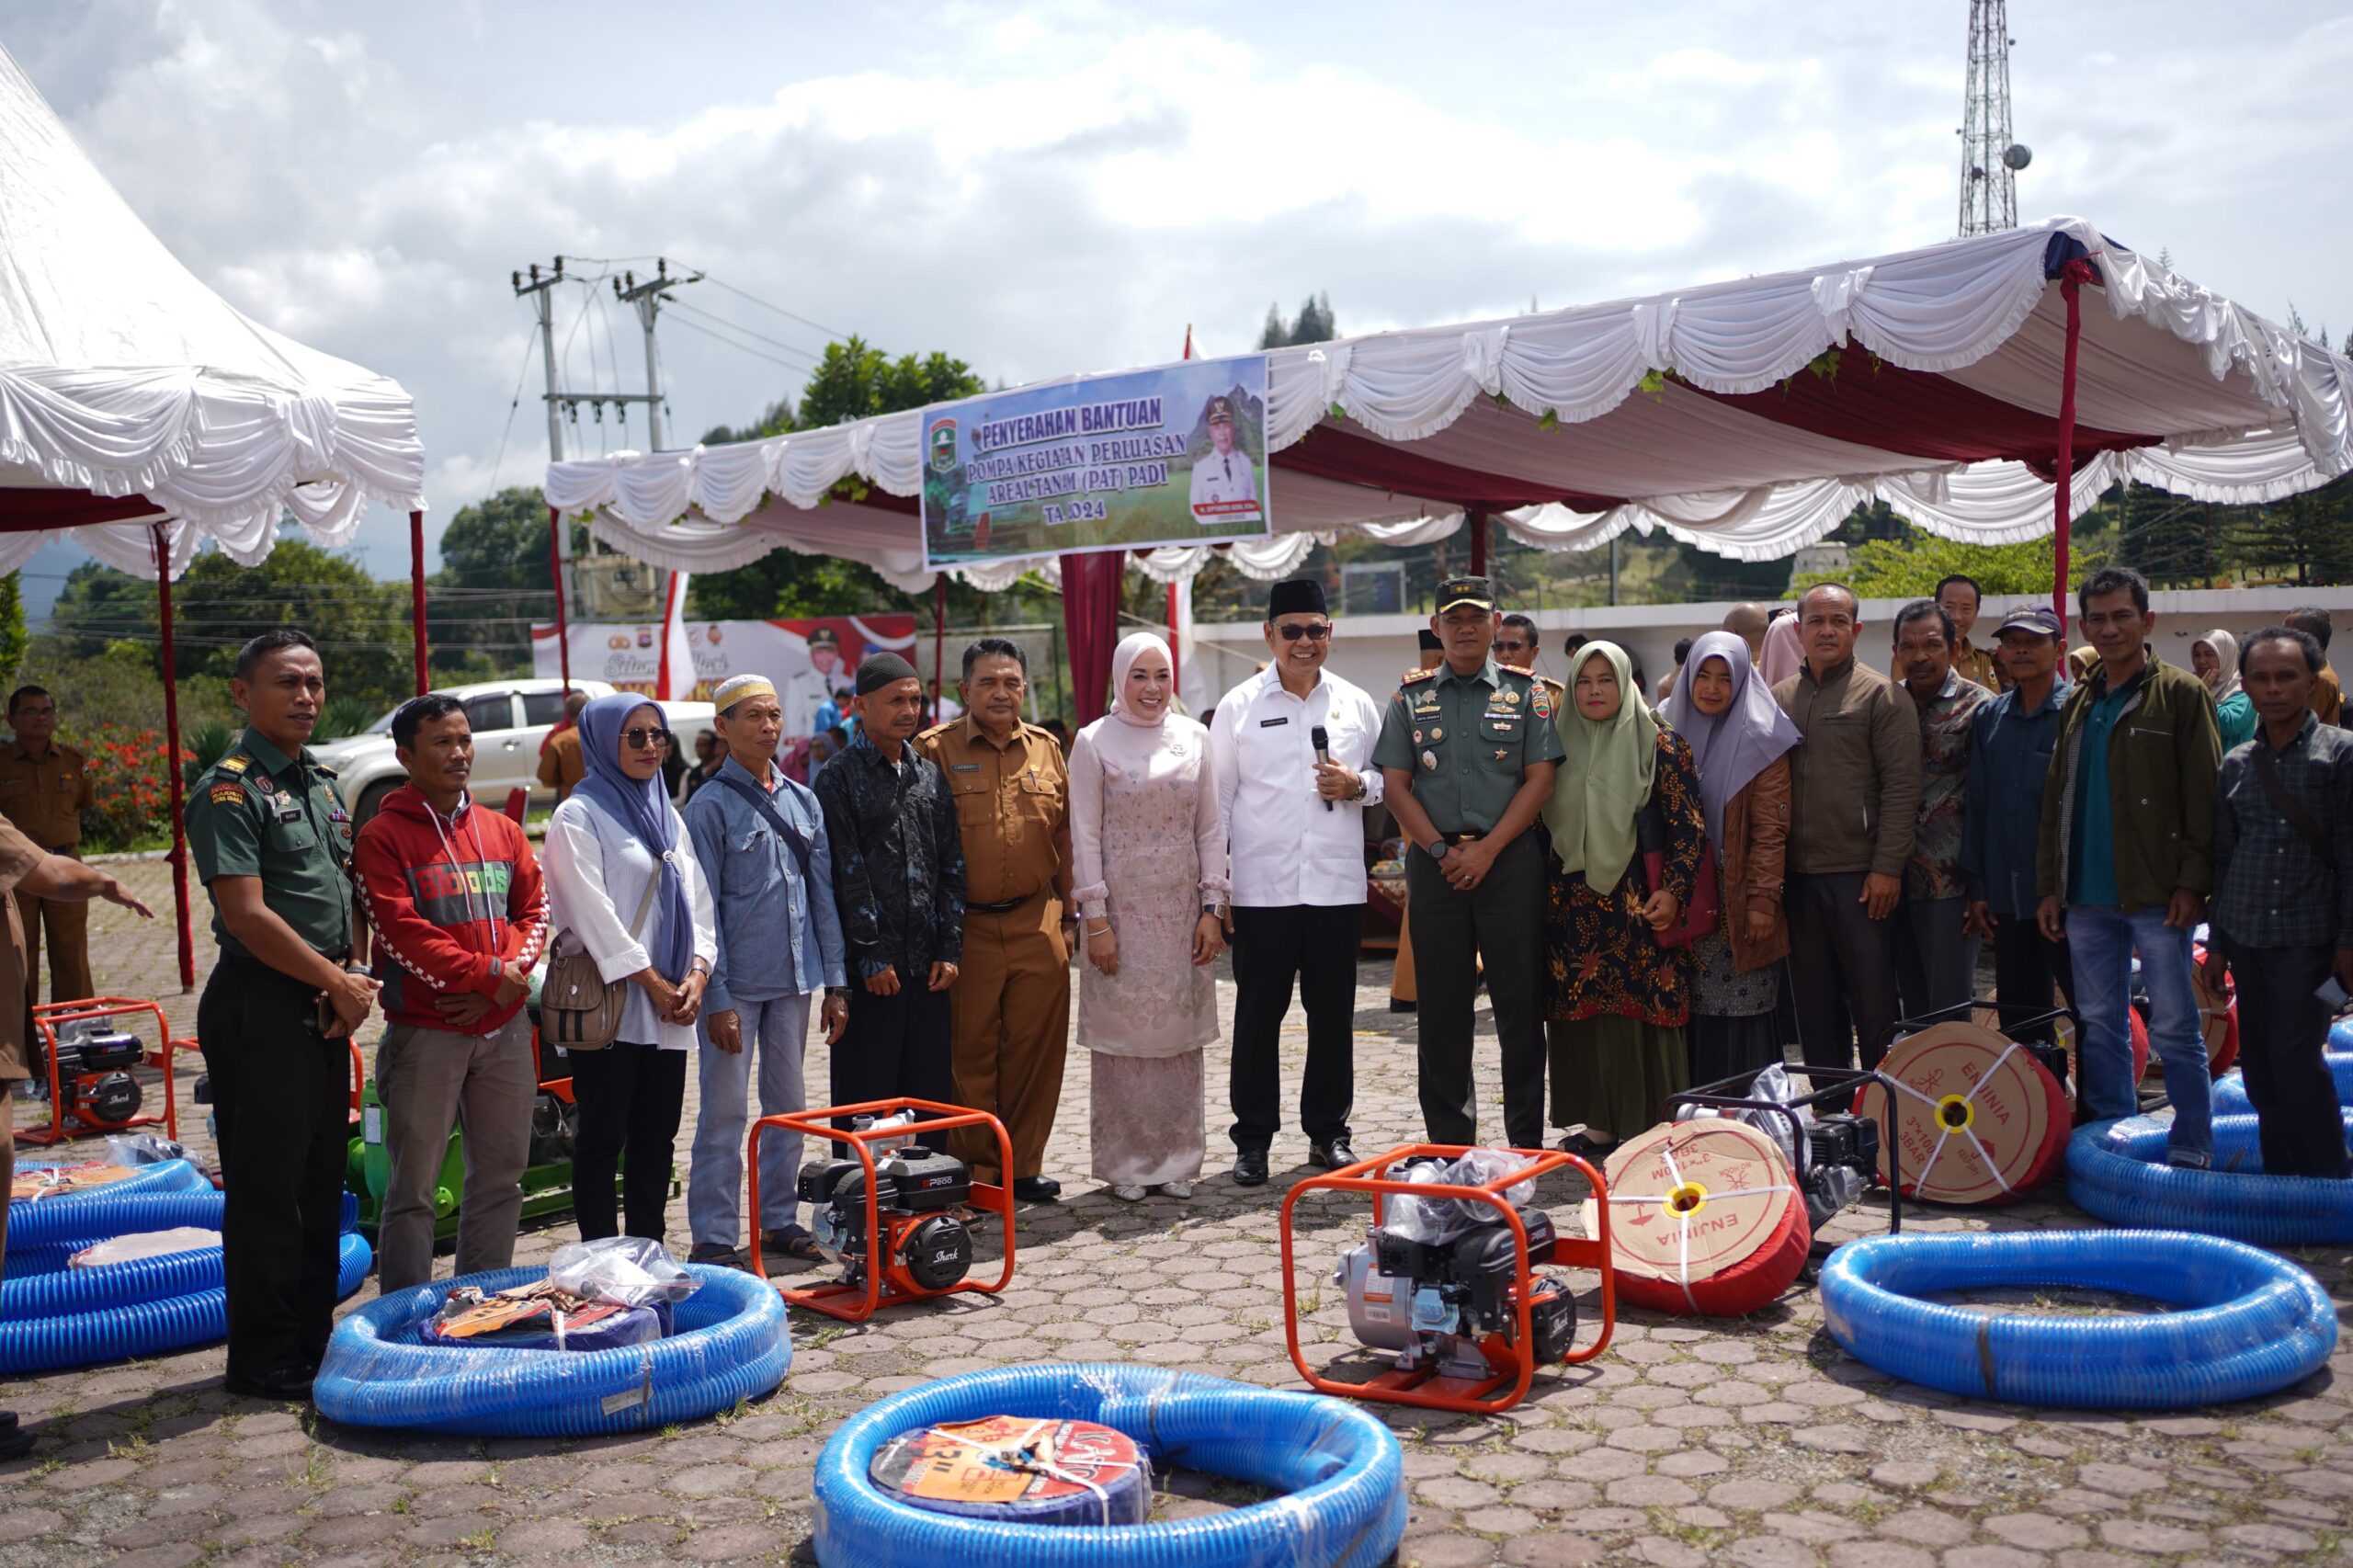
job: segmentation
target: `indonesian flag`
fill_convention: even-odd
[[[698,681],[682,615],[691,574],[681,570],[669,573],[656,683],[655,697],[665,700],[682,700],[691,697]]]

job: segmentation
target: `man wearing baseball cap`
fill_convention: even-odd
[[[1493,586],[1484,576],[1442,582],[1431,628],[1444,644],[1439,668],[1409,676],[1390,703],[1371,761],[1384,771],[1385,799],[1405,838],[1408,895],[1418,972],[1419,1094],[1428,1141],[1454,1145],[1478,1142],[1472,1073],[1473,1005],[1482,961],[1501,1051],[1506,1140],[1517,1148],[1541,1146],[1546,1051],[1541,1003],[1545,858],[1533,829],[1563,753],[1550,691],[1528,671],[1496,664],[1491,651],[1497,623]]]
[[[1993,943],[2002,1031],[2012,1038],[2056,1041],[2052,1022],[2025,1027],[2023,1020],[2051,1010],[2053,983],[2072,1006],[2074,988],[2067,946],[2047,938],[2037,926],[2036,860],[2044,790],[2064,707],[2074,688],[2062,669],[2063,634],[2058,617],[2050,608],[2029,605],[2011,610],[1999,625],[1994,651],[2010,687],[1972,714],[1961,864],[1966,889],[1966,927]]]

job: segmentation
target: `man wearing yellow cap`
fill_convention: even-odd
[[[822,1017],[829,1043],[838,1040],[848,1017],[844,944],[835,902],[830,847],[816,797],[774,765],[785,721],[776,687],[766,676],[741,674],[722,683],[712,697],[726,760],[682,812],[714,901],[719,943],[699,1023],[699,1104],[688,1190],[693,1261],[728,1263],[736,1257],[752,1056],[759,1053],[759,1103],[764,1116],[806,1109],[802,1062],[812,997],[824,993]],[[761,1141],[762,1254],[813,1260],[819,1256],[813,1239],[798,1221],[795,1188],[801,1140],[772,1133]]]

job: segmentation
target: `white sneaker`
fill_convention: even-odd
[[[1128,1185],[1118,1185],[1110,1187],[1111,1195],[1123,1201],[1131,1203],[1142,1201],[1147,1195],[1146,1189],[1141,1186]]]
[[[1163,1183],[1159,1189],[1163,1195],[1178,1199],[1189,1199],[1193,1195],[1193,1187],[1190,1182],[1183,1181]]]

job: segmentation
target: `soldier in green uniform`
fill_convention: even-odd
[[[1542,1146],[1545,1040],[1542,1016],[1544,858],[1535,827],[1562,753],[1551,690],[1525,669],[1497,664],[1490,654],[1496,626],[1492,585],[1481,576],[1443,582],[1431,628],[1443,642],[1444,664],[1407,677],[1390,705],[1371,761],[1384,770],[1387,802],[1407,841],[1406,879],[1419,985],[1418,1093],[1429,1141],[1451,1145],[1478,1142],[1472,1055],[1474,994],[1482,962],[1499,1040],[1507,1141],[1520,1149]]]
[[[313,759],[305,745],[325,700],[322,662],[310,637],[282,629],[256,637],[240,651],[231,691],[249,721],[236,745],[199,778],[187,811],[189,846],[212,903],[220,959],[199,1003],[197,1030],[210,1076],[225,1189],[223,1244],[227,1294],[227,1391],[273,1400],[305,1399],[327,1342],[336,1294],[339,1217],[347,1139],[349,1036],[372,1008],[377,983],[357,966],[364,945],[348,876],[353,828],[330,769]]]

